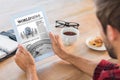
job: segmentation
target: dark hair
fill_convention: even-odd
[[[96,14],[98,18],[101,23],[102,26],[105,33],[106,35],[106,29],[107,25],[110,25],[115,28],[119,31],[120,31],[120,0],[95,0],[96,6],[97,7]]]

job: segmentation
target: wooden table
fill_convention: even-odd
[[[90,60],[96,61],[100,61],[102,59],[110,59],[107,53],[107,52],[103,51],[105,52],[95,51],[90,49],[85,45],[85,41],[88,37],[93,36],[94,36],[99,33],[97,32],[99,31],[96,23],[96,19],[94,11],[94,7],[93,0],[40,0],[39,3],[40,4],[46,9],[46,14],[47,12],[48,19],[50,22],[50,27],[51,25],[54,30],[55,20],[63,20],[76,22],[80,23],[80,27],[79,28],[80,33],[79,40],[73,45],[65,48],[71,51],[74,55],[81,56]],[[56,56],[53,56],[43,60],[36,63],[38,75],[40,80],[89,80],[92,78],[85,73],[83,73],[83,72],[72,65],[62,60],[55,55]],[[24,72],[16,65],[14,61],[14,57],[12,57],[0,63],[0,80],[26,80]],[[57,32],[61,29],[55,29],[56,33]],[[10,28],[12,27],[8,27],[7,29],[2,29],[5,30]]]

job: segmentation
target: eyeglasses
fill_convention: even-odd
[[[61,28],[66,27],[73,27],[77,29],[78,29],[79,25],[78,23],[72,22],[66,22],[61,20],[57,20],[56,22],[56,26],[54,27],[58,28],[57,27]]]

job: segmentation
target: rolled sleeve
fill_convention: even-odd
[[[93,80],[98,80],[101,75],[106,71],[116,69],[118,69],[120,67],[116,64],[114,64],[105,60],[102,60],[97,66],[94,72]],[[107,77],[108,75],[109,74],[105,74],[103,75]]]

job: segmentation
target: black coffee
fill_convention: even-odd
[[[64,32],[63,34],[71,36],[76,35],[76,33],[74,32]]]

